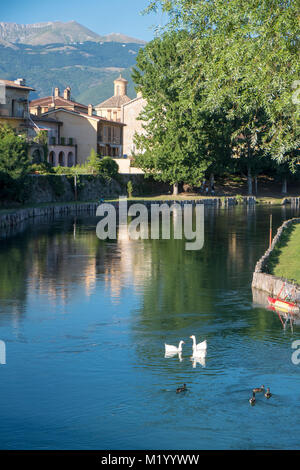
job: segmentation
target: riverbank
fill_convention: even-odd
[[[28,219],[48,216],[52,217],[56,215],[73,214],[84,212],[88,212],[95,215],[99,202],[95,201],[88,202],[75,202],[40,204],[18,208],[11,208],[0,210],[0,229],[14,227]],[[241,204],[252,205],[256,204],[256,198],[251,196],[247,197],[225,197],[221,198],[215,197],[208,197],[210,198],[200,197],[191,199],[171,198],[132,198],[128,199],[128,205],[132,204],[136,201],[140,203],[144,203],[147,207],[153,202],[163,204],[161,203],[172,204],[175,202],[183,204],[187,203],[193,205],[200,204],[212,206],[222,206],[226,207]],[[119,199],[118,199],[104,201],[111,203],[116,206],[118,205]]]
[[[293,224],[283,234],[280,241],[276,246],[271,255],[269,261],[269,265],[270,273],[277,277],[288,279],[290,281],[294,281],[300,285],[300,224],[297,225]]]
[[[286,221],[280,226],[274,238],[270,247],[256,264],[255,271],[253,275],[252,288],[267,292],[271,296],[275,297],[280,295],[281,299],[292,294],[294,300],[300,303],[300,286],[299,277],[300,273],[299,262],[299,251],[300,229],[300,218],[295,218]],[[295,235],[291,237],[294,231]]]

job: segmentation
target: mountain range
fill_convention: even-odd
[[[134,85],[131,78],[131,69],[135,64],[139,49],[145,45],[145,41],[129,37],[119,33],[112,33],[103,37],[74,21],[65,23],[59,22],[38,23],[29,25],[24,25],[12,23],[0,23],[0,78],[14,80],[20,77],[25,78],[28,85],[33,87],[36,91],[31,94],[31,99],[51,95],[53,89],[58,86],[62,91],[67,85],[71,87],[73,99],[86,104],[97,104],[113,95],[113,80],[121,74],[128,80],[128,96],[133,98],[135,94]]]
[[[10,43],[15,44],[19,43],[31,45],[44,45],[56,43],[66,44],[81,43],[88,41],[97,42],[113,42],[128,43],[145,44],[145,41],[129,37],[119,33],[111,33],[105,36],[101,36],[75,21],[73,20],[65,23],[57,21],[52,22],[29,24],[21,24],[0,22],[0,40]]]

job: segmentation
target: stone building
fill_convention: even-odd
[[[118,122],[122,122],[122,111],[121,109],[124,104],[130,101],[130,99],[127,95],[127,89],[128,81],[121,76],[114,81],[114,96],[95,106],[95,110],[97,115],[106,119]]]
[[[26,85],[25,80],[20,78],[14,81],[6,80],[0,80],[0,123],[5,123],[16,129],[16,131],[23,134],[27,134],[28,130],[31,126],[29,111],[29,95],[30,91],[35,91],[34,89]]]
[[[124,157],[132,157],[136,151],[136,147],[134,141],[134,134],[141,134],[145,132],[143,128],[143,121],[139,120],[138,118],[146,105],[147,101],[143,98],[141,93],[138,93],[136,98],[133,99],[126,103],[122,107],[122,122],[126,124],[126,127],[124,128],[123,149]]]
[[[99,155],[104,156],[118,157],[122,155],[123,149],[123,130],[124,124],[119,122],[114,122],[93,114],[93,108],[91,104],[88,108],[88,113],[84,113],[63,108],[53,109],[43,114],[43,116],[51,117],[62,123],[60,131],[60,143],[64,142],[65,146],[68,142],[71,135],[72,137],[72,142],[76,144],[76,164],[84,164],[90,155],[93,148]],[[49,163],[62,165],[61,161],[51,161]]]

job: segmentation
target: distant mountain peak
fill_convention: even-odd
[[[88,41],[97,42],[117,42],[128,43],[145,44],[146,42],[138,39],[129,37],[120,33],[111,33],[105,36],[102,36],[92,31],[79,23],[75,20],[71,20],[67,22],[53,21],[30,24],[26,24],[8,23],[0,22],[0,40],[9,43],[16,44],[21,43],[31,45],[43,45],[56,43],[69,44],[77,42],[84,42]]]

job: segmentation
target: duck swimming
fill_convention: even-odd
[[[265,391],[265,387],[263,384],[261,387],[255,388],[253,390],[254,393],[261,393]]]
[[[180,393],[186,391],[187,391],[186,384],[184,384],[183,387],[178,387],[176,391],[176,393]]]
[[[268,399],[273,395],[270,393],[270,388],[267,388],[267,390],[264,396]]]
[[[256,402],[255,393],[256,392],[253,392],[253,396],[249,399],[249,402],[251,406],[254,406]]]

